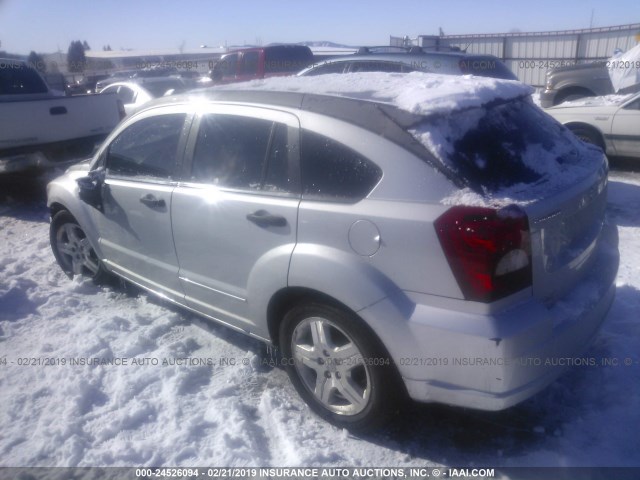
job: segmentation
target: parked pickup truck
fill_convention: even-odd
[[[584,64],[557,67],[547,71],[546,76],[545,90],[540,93],[540,103],[543,108],[548,108],[565,102],[577,100],[584,97],[603,96],[617,93],[622,94],[640,92],[640,75],[637,70],[640,63],[640,44],[624,53],[615,55],[608,60]]]
[[[115,95],[86,95],[70,97],[62,96],[51,90],[37,71],[20,61],[0,59],[0,174],[20,172],[33,169],[43,169],[72,163],[90,155],[96,144],[104,139],[118,123],[124,115],[124,110]]]
[[[546,73],[546,82],[545,89],[540,95],[540,103],[543,108],[548,108],[569,101],[573,101],[585,97],[606,95],[614,93],[614,91],[605,62],[592,63],[558,67],[550,70]]]

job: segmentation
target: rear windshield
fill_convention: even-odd
[[[37,94],[48,92],[48,87],[36,71],[21,64],[11,63],[0,63],[0,95]]]
[[[478,76],[489,77],[512,80],[518,80],[516,76],[506,65],[496,58],[488,57],[464,57],[459,60],[458,64],[462,73]]]
[[[309,66],[313,60],[313,56],[309,48],[301,47],[294,47],[278,46],[265,49],[265,73],[269,74],[280,73],[295,73]]]
[[[546,190],[578,181],[602,165],[603,159],[602,151],[596,147],[582,143],[565,128],[533,104],[529,98],[507,101],[500,101],[488,106],[463,110],[447,115],[438,115],[429,118],[409,132],[431,151],[442,164],[472,190],[485,196],[508,193],[519,199],[540,193],[540,186]]]

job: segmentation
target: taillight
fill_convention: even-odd
[[[519,207],[513,206],[498,210],[488,208],[456,206],[448,210],[435,221],[435,227],[444,252],[455,277],[466,299],[475,301],[488,302],[499,299],[530,286],[532,282],[531,253],[528,218]]]

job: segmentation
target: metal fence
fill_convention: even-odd
[[[543,32],[531,32],[430,36],[422,35],[413,38],[405,37],[390,37],[390,45],[415,45],[432,48],[455,46],[472,53],[493,55],[503,60],[508,67],[525,83],[539,87],[544,86],[545,74],[548,69],[558,66],[586,63],[598,60],[604,60],[611,57],[617,49],[625,51],[633,47],[640,39],[640,23],[626,25],[578,30]]]

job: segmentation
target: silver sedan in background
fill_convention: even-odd
[[[562,104],[545,110],[550,115],[567,127],[583,141],[599,146],[607,155],[640,158],[640,93],[621,95],[611,95],[599,97],[590,97]]]
[[[181,93],[187,90],[187,85],[182,79],[175,77],[153,77],[149,78],[134,79],[124,82],[115,82],[106,87],[99,92],[101,94],[115,93],[120,101],[123,103],[126,114],[130,114],[146,103],[153,99],[168,95]]]

